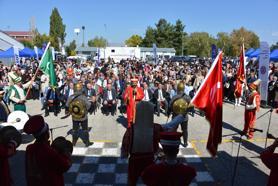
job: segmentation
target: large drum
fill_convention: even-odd
[[[5,123],[0,124],[0,127],[8,126],[12,126],[16,128],[18,131],[22,131],[26,122],[28,121],[29,117],[25,112],[21,111],[15,111],[11,113],[10,113],[8,117],[7,122]]]

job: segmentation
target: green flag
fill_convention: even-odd
[[[39,66],[42,72],[49,76],[50,81],[50,85],[52,86],[56,86],[57,84],[55,71],[53,61],[52,51],[48,48],[44,55],[43,56],[42,60],[41,58],[41,62],[40,66]]]

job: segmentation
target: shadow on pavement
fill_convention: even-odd
[[[236,158],[224,151],[219,151],[218,154],[217,158],[213,159],[214,158],[201,158],[203,162],[209,166],[209,169],[211,173],[215,180],[215,185],[231,186],[232,184],[232,179]],[[258,186],[267,185],[267,183],[268,175],[267,175],[263,172],[257,168],[257,164],[251,161],[245,157],[239,156],[239,158],[236,176],[235,181],[235,186]]]

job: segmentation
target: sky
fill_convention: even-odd
[[[96,36],[102,36],[107,39],[109,43],[122,43],[132,35],[137,34],[144,36],[146,28],[151,25],[153,28],[160,18],[164,18],[168,21],[174,24],[178,18],[185,24],[185,31],[188,33],[205,31],[214,36],[219,32],[226,32],[230,33],[233,29],[237,29],[242,26],[253,31],[259,36],[261,41],[266,41],[270,44],[278,42],[278,13],[277,15],[278,0],[23,0],[0,0],[0,30],[23,31],[29,30],[31,17],[34,18],[36,27],[40,33],[49,33],[49,18],[54,7],[57,7],[66,27],[66,44],[74,39],[78,39],[78,43],[82,43],[82,35],[77,36],[74,32],[74,28],[80,28],[85,25],[85,43]]]

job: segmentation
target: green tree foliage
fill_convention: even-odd
[[[137,35],[132,35],[130,38],[125,41],[125,44],[130,47],[134,47],[138,46],[142,43],[142,39],[143,40],[141,36]]]
[[[76,46],[76,41],[74,40],[71,42],[70,43],[68,47],[67,45],[65,49],[68,56],[72,56],[76,55],[76,51],[75,51],[77,44]]]
[[[278,49],[278,42],[275,43],[277,44],[273,44],[270,49],[272,50],[270,51],[277,49]]]
[[[175,48],[177,56],[178,55],[181,55],[185,52],[182,52],[182,50],[184,51],[184,45],[183,41],[187,34],[184,32],[185,24],[184,26],[181,20],[177,20],[176,23],[175,27],[173,28],[175,29],[173,35],[173,47]]]
[[[231,36],[230,34],[232,45],[232,51],[231,55],[234,56],[239,56],[240,54],[240,48],[243,42],[244,42],[245,48],[258,48],[259,46],[260,40],[259,42],[259,37],[252,31],[247,30],[243,27],[240,27],[242,28],[236,30],[236,29],[232,31]]]
[[[145,47],[152,47],[153,43],[156,43],[156,39],[155,38],[156,34],[156,30],[154,28],[150,27],[149,26],[146,30],[145,37],[144,37],[141,45]]]
[[[215,41],[208,33],[204,32],[194,32],[192,33],[191,33],[188,39],[187,43],[188,47],[187,45],[188,54],[192,55],[196,55],[200,57],[206,57],[210,56],[211,52],[211,46]]]
[[[219,32],[217,35],[216,41],[217,40],[216,44],[218,48],[222,49],[225,55],[227,56],[231,56],[232,54],[232,44],[231,39],[229,34],[224,32]]]
[[[41,48],[42,48],[43,44],[44,43],[48,43],[50,41],[50,37],[45,34],[42,34],[42,35],[36,31],[35,34],[34,38],[33,39],[33,45],[38,47]]]
[[[20,42],[25,46],[23,47],[33,48],[34,47],[33,42],[27,40],[24,40]]]
[[[88,46],[93,47],[98,47],[102,48],[106,47],[108,42],[107,41],[105,38],[101,37],[98,37],[98,36],[88,41]]]
[[[62,46],[64,44],[66,35],[65,31],[65,27],[66,27],[63,23],[63,21],[59,13],[57,8],[54,8],[52,11],[50,18],[50,28],[49,35],[51,38],[51,44],[57,51],[59,48],[59,37],[61,41]]]
[[[186,35],[184,31],[185,26],[184,25],[181,20],[177,20],[175,25],[172,24],[168,22],[164,19],[161,19],[155,24],[155,28],[149,27],[148,27],[146,31],[145,36],[142,42],[142,46],[147,47],[152,47],[153,43],[154,43],[158,46],[156,47],[167,48],[175,48],[177,55],[182,55],[183,39]]]

